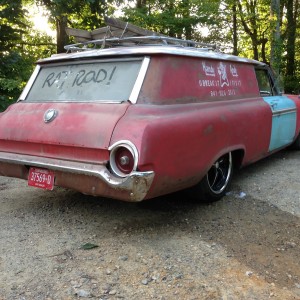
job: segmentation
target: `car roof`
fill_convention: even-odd
[[[163,45],[148,45],[136,46],[125,47],[127,46],[98,49],[82,49],[78,50],[69,48],[70,53],[57,54],[52,56],[48,58],[42,59],[38,61],[39,64],[59,62],[71,60],[90,59],[112,58],[121,57],[144,56],[162,55],[183,56],[217,60],[237,62],[246,63],[260,66],[264,66],[265,64],[261,62],[255,60],[232,55],[219,52],[215,50],[208,49],[202,48],[186,47],[170,45],[165,46]]]

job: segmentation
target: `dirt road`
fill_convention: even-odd
[[[300,299],[300,152],[283,151],[269,158],[235,173],[230,192],[222,201],[209,205],[188,201],[183,193],[163,197],[147,202],[135,204],[85,196],[75,192],[57,188],[52,192],[27,187],[25,181],[0,177],[0,299],[16,299],[20,300],[37,299],[172,299],[259,299]]]

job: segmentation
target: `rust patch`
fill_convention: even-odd
[[[220,118],[223,122],[227,122],[227,119],[225,115],[221,115]]]
[[[213,125],[210,125],[206,127],[203,132],[205,136],[210,135],[213,131]]]

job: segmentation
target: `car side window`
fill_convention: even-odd
[[[270,76],[267,69],[256,69],[255,71],[261,97],[262,96],[273,96],[274,94],[274,90],[271,77]]]

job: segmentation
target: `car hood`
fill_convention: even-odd
[[[118,121],[125,113],[128,107],[129,103],[104,104],[105,103],[34,103],[18,102],[8,108],[5,112],[0,114],[0,151],[7,151],[19,153],[23,152],[20,147],[26,148],[28,153],[28,145],[50,145],[57,149],[64,146],[69,148],[108,149],[112,133]],[[49,110],[55,111],[55,117],[47,123],[44,119]],[[32,146],[33,151],[40,152],[45,151],[45,146],[41,151],[41,147],[35,148]],[[30,153],[36,155],[47,155],[47,153]],[[52,117],[50,113],[47,117]],[[15,150],[13,147],[15,141]],[[57,150],[51,150],[52,152]]]

